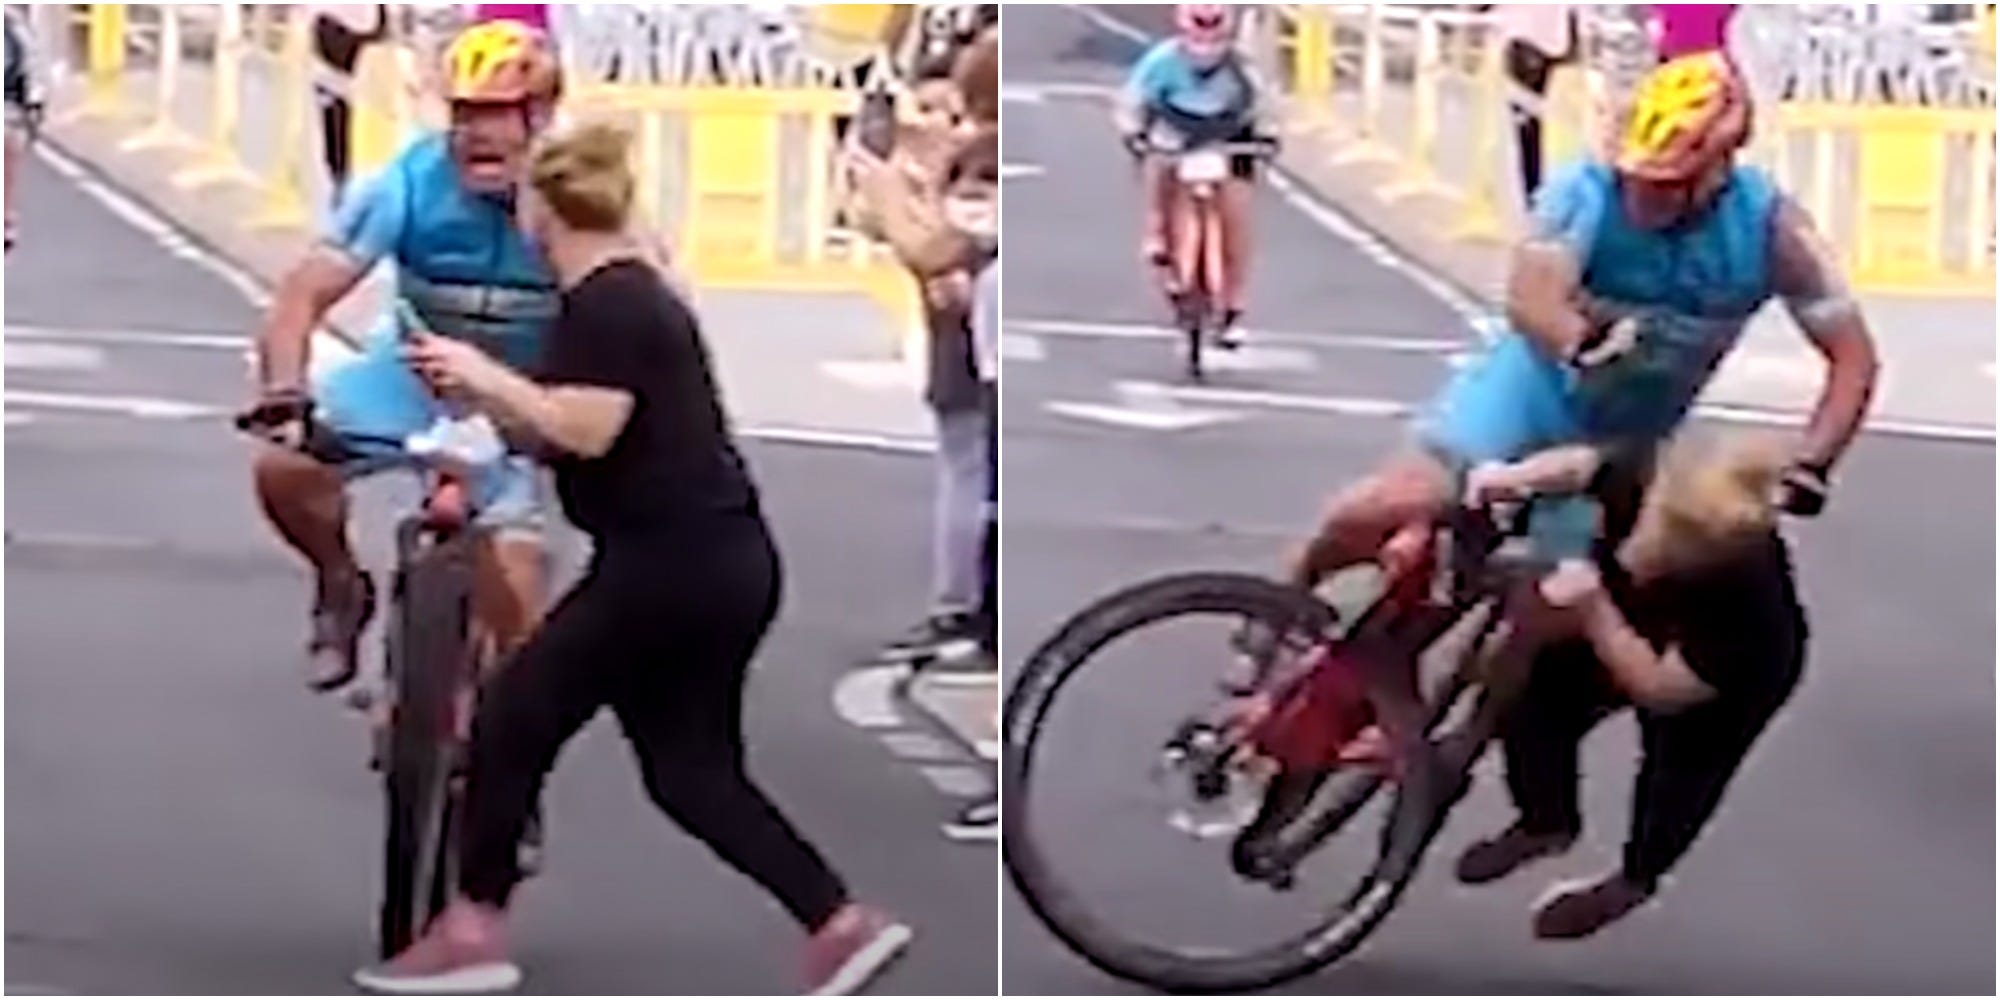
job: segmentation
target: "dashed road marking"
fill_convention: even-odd
[[[1003,163],[1000,176],[1002,180],[1041,177],[1046,173],[1045,168],[1039,165],[1031,164]]]
[[[912,764],[914,770],[941,793],[952,798],[972,798],[989,793],[992,785],[987,766],[965,763],[965,754],[938,736],[912,727],[898,706],[897,686],[908,674],[908,667],[883,665],[850,671],[836,683],[832,697],[835,712],[850,724],[873,734],[894,758]]]
[[[1270,330],[1246,326],[1242,332],[1249,346],[1267,345],[1291,347],[1309,350],[1355,350],[1434,355],[1446,355],[1475,345],[1464,339],[1411,337]],[[1003,323],[1006,328],[1017,333],[1051,337],[1153,340],[1178,340],[1184,335],[1180,330],[1159,324],[1056,319],[1008,318]]]
[[[57,344],[20,342],[11,338],[12,331],[8,331],[10,336],[0,347],[0,367],[10,370],[55,371],[93,371],[102,367],[105,360],[104,352],[94,347]]]
[[[4,393],[5,404],[48,409],[124,416],[142,419],[167,420],[190,420],[222,417],[230,411],[216,406],[172,399],[138,396],[68,393],[9,388]]]

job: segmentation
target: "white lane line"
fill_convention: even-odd
[[[1031,164],[1003,163],[1001,167],[1001,180],[1039,177],[1045,175],[1045,170],[1041,165]]]
[[[1936,422],[1905,420],[1870,416],[1862,427],[1864,433],[1917,438],[1992,444],[1996,442],[1996,430],[1992,428]],[[1696,416],[1723,422],[1759,426],[1794,428],[1805,426],[1808,418],[1805,414],[1773,411],[1727,404],[1702,404],[1694,410]]]
[[[210,405],[154,397],[65,393],[11,388],[4,391],[5,404],[67,411],[121,415],[140,419],[189,420],[220,417],[228,414],[228,410]]]
[[[3,334],[7,341],[22,340],[68,341],[103,345],[235,351],[250,349],[255,342],[247,336],[194,332],[90,329],[8,324]]]
[[[990,782],[980,769],[965,765],[921,765],[916,769],[934,786],[945,794],[954,798],[969,799],[986,794],[991,788]]]
[[[57,371],[92,371],[102,367],[105,359],[104,352],[94,347],[41,343],[25,343],[7,339],[0,347],[0,366],[8,370]]]
[[[1142,31],[1099,10],[1091,5],[1065,3],[1064,7],[1082,16],[1100,28],[1127,39],[1144,44],[1151,42],[1152,38]]]
[[[925,733],[912,731],[899,731],[880,734],[879,739],[895,756],[908,761],[950,762],[962,759],[962,754],[952,746],[934,736]]]
[[[1243,419],[1241,414],[1182,409],[1166,409],[1143,406],[1123,406],[1114,404],[1068,401],[1055,401],[1042,404],[1046,409],[1061,416],[1106,424],[1123,428],[1165,432],[1177,432]]]
[[[8,410],[4,414],[4,425],[9,427],[26,425],[36,423],[38,418],[33,414]]]
[[[262,285],[245,270],[229,261],[192,245],[177,227],[155,212],[98,180],[68,156],[46,142],[34,145],[36,155],[121,219],[178,255],[187,256],[192,262],[214,274],[237,291],[256,308],[264,308],[272,298]],[[193,255],[175,250],[185,246]]]
[[[1113,387],[1120,396],[1131,399],[1164,398],[1177,403],[1217,406],[1243,406],[1362,417],[1394,418],[1408,416],[1415,409],[1409,404],[1381,398],[1314,395],[1243,389],[1197,386],[1181,386],[1141,381],[1121,381]]]
[[[885,729],[901,725],[902,719],[894,705],[894,688],[904,672],[902,668],[894,666],[880,666],[849,672],[836,683],[832,697],[836,713],[851,725],[866,729]]]
[[[934,439],[915,437],[902,437],[864,432],[856,432],[768,425],[752,425],[737,428],[736,437],[779,443],[876,451],[897,454],[932,454],[937,450]]]
[[[1003,362],[1013,361],[1034,363],[1044,361],[1047,355],[1045,347],[1040,339],[1030,335],[1003,333],[1000,342],[1000,356]]]
[[[1244,328],[1245,341],[1310,349],[1348,349],[1423,354],[1451,354],[1475,345],[1465,339],[1402,337],[1278,331]],[[1020,332],[1052,337],[1158,340],[1179,340],[1182,331],[1166,326],[1140,323],[1078,321],[1054,319],[1010,318],[1003,321],[1006,328]]]
[[[921,366],[904,360],[832,360],[821,363],[821,369],[825,374],[839,381],[868,390],[883,390],[890,389],[907,392],[920,387],[923,381]]]
[[[1001,89],[1001,100],[1006,103],[1042,104],[1046,98],[1038,88],[1003,83]]]

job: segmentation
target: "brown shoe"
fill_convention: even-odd
[[[1515,824],[1494,837],[1474,843],[1461,854],[1456,867],[1456,877],[1462,884],[1473,885],[1484,884],[1502,878],[1531,861],[1565,852],[1574,844],[1577,835],[1573,832],[1555,833],[1536,833],[1528,831]]]
[[[1626,879],[1622,873],[1616,872],[1593,881],[1578,881],[1554,885],[1537,905],[1533,923],[1534,936],[1546,940],[1571,940],[1587,937],[1628,914],[1652,897],[1653,892]]]

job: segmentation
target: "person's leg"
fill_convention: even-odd
[[[560,749],[607,701],[613,680],[630,659],[630,623],[618,617],[618,588],[595,567],[560,601],[542,626],[482,688],[472,725],[464,800],[465,823],[460,838],[460,890],[474,903],[503,908],[520,876],[517,850],[522,833]]]
[[[1538,49],[1518,39],[1508,41],[1505,57],[1507,75],[1518,90],[1510,95],[1510,109],[1515,128],[1524,203],[1530,203],[1542,177],[1542,115],[1552,60]]]
[[[1148,263],[1171,270],[1177,227],[1173,212],[1179,185],[1167,162],[1156,157],[1148,157],[1141,163],[1142,195],[1146,208],[1141,252]]]
[[[253,463],[253,481],[260,508],[283,541],[308,561],[314,573],[314,594],[308,643],[307,684],[316,690],[330,690],[350,681],[356,670],[360,635],[375,610],[374,585],[360,569],[348,541],[348,501],[341,471],[296,451],[267,444],[259,448]]]
[[[935,601],[938,611],[965,614],[977,606],[980,589],[979,559],[985,508],[985,421],[977,408],[939,413],[939,452],[935,548]]]
[[[1254,188],[1252,177],[1247,175],[1255,169],[1248,157],[1238,156],[1233,168],[1237,173],[1221,186],[1220,214],[1222,235],[1223,279],[1220,293],[1225,342],[1234,343],[1236,327],[1247,304],[1247,287],[1252,258],[1250,220]]]
[[[636,754],[648,795],[663,812],[729,864],[764,887],[806,930],[817,930],[848,903],[847,888],[815,849],[800,836],[748,776],[742,737],[743,690],[750,662],[776,612],[777,568],[766,542],[734,539],[678,568],[666,561],[650,571],[685,578],[662,581],[651,590],[661,600],[685,597],[684,607],[661,610],[670,615],[656,636],[648,636],[642,658],[619,678],[611,704]],[[642,571],[622,562],[619,579]]]
[[[333,205],[337,206],[345,193],[350,171],[351,110],[347,98],[328,94],[322,106],[323,145],[331,187]]]
[[[1450,502],[1453,476],[1437,458],[1417,449],[1397,456],[1334,496],[1315,533],[1294,557],[1287,577],[1298,586],[1312,587],[1339,570],[1373,559],[1390,536],[1405,525],[1430,521]]]
[[[1785,699],[1797,677],[1795,667],[1767,692],[1713,702],[1672,715],[1640,714],[1644,757],[1634,789],[1631,827],[1619,869],[1605,876],[1555,886],[1537,908],[1534,923],[1536,936],[1547,939],[1585,938],[1638,908],[1657,893],[1661,878],[1680,860],[1714,812],[1729,783],[1758,736]]]

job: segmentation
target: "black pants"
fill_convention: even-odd
[[[502,905],[518,880],[517,849],[527,817],[560,750],[601,708],[609,705],[636,754],[645,786],[654,804],[728,863],[765,887],[804,927],[816,928],[847,902],[846,888],[817,852],[798,835],[752,781],[745,768],[742,728],[742,697],[748,666],[778,608],[780,587],[778,555],[761,520],[746,516],[662,540],[601,538],[588,574],[558,605],[539,631],[485,688],[473,723],[460,887],[473,901]]]
[[[1630,831],[1623,853],[1623,874],[1634,883],[1650,888],[1679,861],[1714,812],[1729,783],[1754,742],[1799,681],[1802,664],[1797,661],[1767,664],[1769,673],[1708,701],[1670,715],[1638,709],[1643,758],[1634,788]],[[1587,644],[1577,640],[1554,647],[1538,658],[1527,689],[1502,728],[1507,780],[1523,828],[1538,833],[1577,832],[1583,826],[1578,804],[1578,744],[1591,728],[1626,703]]]
[[[982,584],[980,598],[974,616],[975,632],[983,650],[990,654],[997,652],[998,579],[997,566],[1000,527],[998,517],[999,483],[998,444],[999,422],[997,385],[989,382],[982,384],[981,390],[988,434],[987,465],[987,488],[988,512],[982,549],[981,570]]]
[[[350,173],[350,107],[346,98],[322,93],[320,100],[320,112],[323,134],[323,150],[331,186],[333,202],[338,205]]]
[[[1510,102],[1517,140],[1524,203],[1531,204],[1542,177],[1542,116],[1538,102],[1545,98],[1552,69],[1562,61],[1518,39],[1508,41],[1505,53],[1505,68],[1511,80],[1534,96],[1538,105],[1531,107],[1522,102]]]

